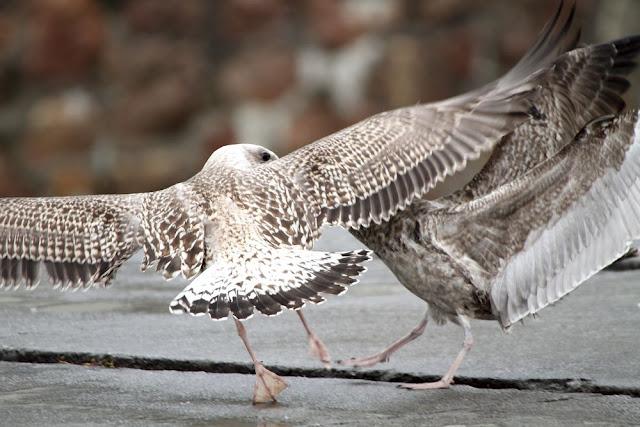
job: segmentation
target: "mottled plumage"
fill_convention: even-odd
[[[410,291],[429,303],[435,320],[453,320],[460,315],[483,319],[497,319],[505,327],[555,301],[627,251],[633,239],[640,237],[640,139],[635,110],[614,118],[604,118],[591,123],[569,144],[558,153],[519,178],[471,201],[458,203],[444,199],[433,201],[422,199],[411,206],[412,218],[404,213],[359,235],[383,260]]]
[[[393,254],[394,260],[386,263],[397,270],[400,262],[413,271],[412,277],[402,281],[409,289],[418,288],[447,286],[446,279],[451,273],[443,274],[440,280],[428,280],[422,272],[418,273],[412,261],[399,261],[405,258],[400,242],[425,233],[432,218],[427,212],[437,205],[448,206],[475,202],[484,195],[497,203],[495,191],[525,175],[546,160],[552,158],[567,145],[573,142],[575,137],[589,122],[604,116],[617,113],[626,106],[620,96],[630,86],[625,77],[635,66],[634,60],[640,50],[640,37],[636,36],[598,45],[579,48],[559,56],[553,63],[551,69],[536,93],[537,116],[519,126],[499,142],[486,165],[464,188],[434,201],[435,205],[428,204],[426,198],[413,204],[393,217],[389,222],[353,232],[361,241],[378,253]],[[454,296],[441,297],[451,301],[451,306],[441,315],[455,318],[457,312]],[[568,23],[573,17],[573,6],[568,12],[566,5],[561,5],[556,17],[565,15]],[[433,257],[441,259],[440,264],[447,264],[449,255],[444,255],[442,251]],[[479,237],[496,231],[478,226]],[[486,300],[487,289],[477,286],[482,302]],[[491,245],[496,243],[486,239],[480,239],[479,245]],[[491,251],[483,251],[487,260],[493,256]],[[455,231],[455,223],[448,226]],[[433,253],[437,249],[429,247],[429,251]],[[496,274],[495,269],[485,274]],[[559,27],[566,28],[568,24],[564,23]],[[487,195],[493,191],[493,199]],[[434,290],[439,296],[443,294]],[[433,311],[438,312],[437,305]]]
[[[266,149],[251,145],[226,146],[216,151],[195,177],[161,191],[146,194],[0,200],[0,287],[36,286],[40,262],[44,264],[53,283],[63,288],[109,284],[120,265],[141,247],[144,252],[143,269],[153,266],[168,279],[180,274],[189,279],[202,273],[177,296],[169,307],[173,313],[208,314],[213,320],[232,316],[256,368],[257,379],[254,402],[274,399],[287,383],[263,367],[251,349],[244,328],[237,320],[250,318],[256,308],[265,315],[275,315],[285,308],[298,311],[312,346],[325,364],[328,358],[326,349],[309,328],[300,310],[306,302],[318,303],[324,300],[323,294],[340,294],[356,281],[365,268],[360,265],[370,258],[368,251],[333,253],[309,251],[323,225],[364,226],[382,221],[460,171],[528,117],[534,107],[530,100],[546,69],[505,85],[499,84],[468,98],[384,112],[280,159]]]
[[[1,199],[0,204],[0,287],[17,287],[23,282],[29,287],[36,287],[40,276],[39,266],[43,263],[53,284],[59,288],[74,288],[91,284],[107,285],[112,279],[118,267],[139,248],[140,221],[136,211],[142,198],[137,195],[118,196],[87,196],[63,198]]]
[[[384,223],[351,232],[377,253],[407,289],[428,303],[427,314],[413,332],[376,355],[342,362],[354,366],[370,366],[389,359],[390,354],[423,333],[428,317],[440,322],[453,321],[465,329],[465,342],[461,353],[442,380],[409,388],[447,387],[472,342],[468,318],[499,320],[504,328],[556,301],[627,251],[633,239],[640,237],[640,140],[635,112],[614,117],[626,106],[620,95],[628,89],[630,83],[623,77],[635,67],[635,58],[640,50],[640,37],[635,36],[599,45],[582,47],[563,54],[556,58],[536,94],[537,116],[517,127],[499,142],[486,165],[464,188],[438,198],[423,197]],[[555,19],[559,28],[570,28],[575,6],[561,4]]]
[[[208,274],[185,289],[171,309],[198,314],[205,311],[218,320],[230,313],[241,320],[251,315],[255,306],[266,314],[273,314],[273,304],[261,304],[255,296],[263,292],[285,308],[300,308],[300,301],[322,302],[319,292],[335,293],[335,286],[342,289],[364,269],[354,267],[368,258],[364,254],[348,255],[308,252],[324,224],[351,226],[379,223],[460,170],[527,118],[532,105],[529,101],[546,69],[507,85],[498,84],[472,98],[398,109],[377,115],[297,151],[281,159],[263,148],[249,145],[227,146],[215,152],[200,173],[188,180],[161,191],[137,195],[1,200],[0,233],[4,286],[33,285],[31,264],[44,260],[52,278],[66,286],[85,286],[108,283],[118,266],[140,247],[144,250],[143,268],[153,266],[168,279],[181,273],[188,279],[209,268]],[[16,240],[30,242],[33,250],[16,252],[13,247]],[[92,274],[96,265],[96,275],[76,274],[76,266],[88,265]],[[208,281],[208,290],[201,293],[204,279]],[[206,310],[202,302],[204,297],[209,298]],[[336,273],[344,264],[350,268]],[[199,299],[187,297],[195,293]]]
[[[601,44],[582,47],[563,54],[554,61],[552,70],[539,88],[535,102],[539,115],[519,126],[498,144],[487,164],[463,190],[451,197],[456,200],[470,199],[486,193],[520,176],[542,161],[551,157],[571,141],[578,132],[590,121],[602,116],[617,113],[623,110],[625,103],[621,96],[629,87],[631,83],[624,77],[636,67],[635,60],[640,49],[640,36],[633,36]]]
[[[193,281],[171,302],[171,311],[221,319],[232,315],[256,366],[257,376],[267,389],[257,394],[273,398],[282,388],[282,381],[271,389],[267,379],[278,380],[263,368],[249,347],[243,326],[236,320],[249,318],[256,310],[271,316],[285,309],[299,310],[306,302],[321,303],[323,294],[340,294],[357,280],[369,255],[366,251],[335,253],[310,251],[323,226],[330,224],[367,230],[371,237],[390,226],[404,226],[403,218],[414,219],[413,201],[453,194],[478,183],[470,182],[492,157],[490,166],[499,163],[505,144],[504,137],[520,126],[531,126],[541,132],[550,124],[563,135],[570,134],[583,118],[608,110],[617,111],[621,104],[618,94],[626,89],[626,80],[619,78],[632,66],[628,61],[636,54],[636,40],[568,55],[558,60],[558,55],[574,47],[579,33],[571,25],[574,9],[560,9],[528,54],[506,76],[473,92],[440,102],[409,107],[381,113],[278,159],[271,151],[252,145],[227,146],[216,151],[193,178],[158,192],[129,195],[0,200],[0,286],[36,285],[38,263],[44,263],[53,282],[64,288],[108,284],[121,264],[140,248],[144,253],[143,268],[154,267],[168,279],[180,274]],[[559,94],[581,100],[586,97],[593,102],[583,109],[559,109],[564,114],[575,114],[575,125],[563,133],[563,120],[555,120],[555,103],[550,98]],[[390,238],[389,247],[401,242],[404,235]],[[484,302],[487,293],[476,296]],[[500,150],[493,150],[501,140]]]

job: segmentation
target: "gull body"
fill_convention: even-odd
[[[630,85],[624,77],[635,65],[634,59],[640,49],[640,39],[636,36],[598,45],[574,49],[575,42],[565,46],[568,51],[555,59],[552,72],[537,92],[537,115],[501,139],[481,171],[459,190],[437,198],[423,197],[385,222],[351,232],[379,256],[408,290],[428,304],[425,315],[411,332],[375,355],[340,361],[345,365],[364,367],[387,361],[393,353],[422,334],[430,319],[438,323],[453,322],[464,329],[463,347],[449,369],[438,382],[403,385],[409,389],[447,388],[473,342],[470,319],[496,320],[507,330],[517,321],[555,302],[629,250],[633,240],[640,237],[639,203],[640,155],[637,112],[622,112],[625,105],[620,96]],[[549,34],[579,33],[572,24],[575,5],[562,3],[548,29]]]

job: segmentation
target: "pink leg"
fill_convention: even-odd
[[[331,359],[328,350],[324,344],[311,329],[308,324],[301,310],[296,310],[296,312],[299,317],[308,336],[309,343],[310,349],[310,354],[314,357],[318,358],[326,369],[331,369]]]
[[[464,338],[463,347],[446,373],[439,381],[434,382],[417,384],[405,383],[399,384],[399,387],[408,389],[417,390],[448,388],[453,382],[453,378],[466,355],[472,347],[474,342],[472,337],[470,324],[466,316],[458,315],[458,323],[464,328]]]
[[[373,355],[367,357],[353,358],[346,360],[341,360],[336,363],[344,366],[363,367],[370,367],[380,363],[385,363],[389,361],[391,355],[405,345],[421,336],[424,332],[428,321],[429,311],[427,310],[423,318],[414,329],[382,351]]]
[[[249,343],[244,325],[238,320],[234,318],[238,334],[243,342],[254,364],[256,375],[256,383],[254,387],[253,404],[262,403],[275,402],[277,396],[289,386],[282,378],[265,368],[261,362],[257,360],[256,356]]]

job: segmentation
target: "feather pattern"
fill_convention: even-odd
[[[107,285],[111,280],[115,271],[138,247],[137,235],[139,221],[132,207],[141,200],[139,195],[116,196],[24,199],[0,199],[0,287],[17,287],[23,283],[30,288],[38,284],[41,263],[45,264],[45,269],[54,285],[63,289],[87,286],[92,284]]]
[[[168,279],[180,274],[190,278],[205,270],[176,300],[175,310],[197,314],[207,312],[215,318],[231,313],[238,318],[247,318],[255,308],[268,314],[283,307],[297,309],[304,301],[321,302],[321,293],[341,293],[363,270],[359,265],[369,257],[363,253],[328,254],[308,251],[326,223],[352,227],[366,227],[386,221],[432,189],[466,168],[469,162],[491,151],[499,141],[538,111],[533,102],[538,96],[537,90],[553,72],[551,57],[575,44],[572,9],[562,8],[531,51],[506,77],[468,94],[437,103],[414,106],[379,114],[279,159],[263,148],[246,144],[224,147],[215,152],[195,177],[162,191],[128,196],[94,196],[70,199],[11,199],[0,202],[15,207],[1,213],[0,276],[6,286],[37,276],[37,262],[42,261],[53,282],[62,286],[108,282],[120,265],[139,247],[144,251],[143,269],[153,266]],[[37,215],[39,209],[51,215],[20,223],[30,215]],[[49,242],[50,227],[62,227]],[[612,80],[612,87],[624,88],[620,80]],[[37,207],[39,203],[48,204],[44,210]]]
[[[144,237],[144,251],[143,270],[154,264],[157,271],[161,271],[166,279],[171,279],[181,274],[188,279],[193,277],[200,272],[204,262],[205,251],[204,244],[205,225],[204,216],[198,207],[196,193],[190,185],[178,184],[163,191],[148,194],[144,197],[141,230]]]
[[[588,123],[598,117],[619,113],[626,105],[621,96],[631,86],[625,76],[635,68],[635,59],[640,51],[640,36],[633,36],[598,45],[588,46],[571,51],[558,57],[552,65],[551,72],[542,80],[535,100],[538,117],[522,124],[500,141],[486,165],[464,189],[450,196],[449,200],[459,202],[481,196],[521,176],[543,161],[551,157],[573,140],[574,136]]]
[[[430,104],[382,113],[301,149],[273,164],[270,169],[283,170],[306,196],[305,202],[319,219],[319,225],[326,223],[351,227],[368,226],[371,222],[379,223],[410,204],[413,199],[425,193],[437,184],[465,167],[468,161],[478,158],[482,152],[489,151],[500,138],[526,119],[531,105],[528,100],[535,85],[527,79],[515,95],[493,94],[486,99],[475,99],[467,105],[447,105]]]
[[[601,118],[591,123],[569,144],[558,153],[519,178],[469,202],[433,201],[422,199],[380,226],[359,230],[356,234],[372,248],[410,291],[429,303],[436,320],[453,320],[460,314],[483,319],[498,319],[505,328],[527,315],[535,313],[566,295],[598,271],[617,259],[628,250],[633,240],[640,237],[640,127],[635,110],[613,118]]]
[[[29,288],[37,286],[40,276],[40,264],[44,263],[45,270],[54,286],[61,289],[108,285],[121,265],[142,247],[145,253],[143,269],[152,264],[168,278],[181,274],[188,279],[201,271],[204,260],[204,224],[193,205],[188,204],[193,200],[179,193],[186,190],[179,185],[160,192],[144,194],[47,198],[0,198],[0,287],[17,287],[23,283]]]
[[[559,154],[588,123],[603,116],[619,113],[625,107],[621,96],[630,86],[625,76],[635,68],[635,60],[640,49],[640,37],[635,36],[593,46],[587,46],[565,52],[575,47],[577,31],[565,31],[573,15],[573,5],[563,4],[549,26],[556,36],[542,36],[539,40],[551,40],[560,36],[549,47],[532,49],[549,53],[543,60],[538,52],[539,61],[548,64],[551,70],[541,81],[535,100],[537,110],[532,120],[526,121],[501,140],[493,151],[488,163],[460,191],[433,201],[426,196],[415,201],[408,209],[398,212],[386,222],[350,231],[363,243],[374,250],[396,275],[404,286],[429,303],[435,320],[452,319],[460,312],[479,318],[494,318],[507,311],[495,312],[491,305],[491,282],[519,247],[511,223],[514,215],[526,215],[528,211],[517,203],[534,203],[532,193],[522,190],[517,194],[512,194],[510,203],[501,202],[500,191]],[[540,249],[539,257],[532,257],[509,268],[502,282],[508,283],[528,266],[544,276],[561,268],[567,257],[585,242],[587,229],[580,229],[580,240],[569,239],[557,233],[547,235],[548,243]],[[533,286],[531,275],[525,284],[505,286],[510,301],[522,301],[525,297],[534,312],[553,296],[546,286]],[[444,210],[474,202],[483,199],[486,209],[494,204],[493,215],[501,221],[469,213],[469,220],[460,225],[462,214],[455,214],[455,221],[435,220]],[[520,221],[519,230],[540,230],[533,219],[548,207],[543,203],[530,205],[530,222]],[[583,216],[589,231],[596,232],[597,221],[588,216]],[[594,258],[591,266],[586,258],[580,261],[587,272],[601,263]],[[627,181],[628,188],[633,188],[631,178],[624,173],[619,178]],[[564,183],[566,179],[558,176],[546,182]],[[629,126],[618,133],[629,139]],[[536,289],[535,296],[527,295],[522,289]],[[620,198],[621,190],[613,186],[614,196]],[[564,282],[557,287],[568,290],[572,287]],[[593,192],[606,193],[604,188],[596,187]],[[592,255],[597,252],[592,244],[588,250]],[[625,115],[621,122],[633,122]],[[549,206],[554,206],[554,199],[546,201]],[[630,202],[628,209],[635,210],[634,204]],[[553,245],[561,252],[554,254]],[[525,194],[533,199],[525,202]],[[600,199],[608,200],[604,193]]]
[[[468,165],[484,153],[490,152],[501,139],[520,124],[527,123],[528,113],[537,111],[538,88],[558,79],[555,60],[558,56],[576,45],[580,32],[574,23],[575,4],[562,2],[552,20],[546,25],[535,44],[516,66],[503,77],[476,90],[441,102],[405,108],[379,114],[295,152],[272,165],[288,169],[298,185],[307,195],[307,205],[316,205],[315,216],[319,216],[320,222],[356,228],[387,221],[392,216],[435,187],[445,187],[445,193],[451,193],[468,183],[484,164],[487,159]]]
[[[359,280],[356,278],[366,270],[360,264],[370,259],[368,250],[340,253],[329,253],[313,251],[276,249],[252,258],[246,262],[250,264],[243,269],[221,262],[213,264],[191,284],[175,297],[170,307],[173,313],[189,313],[195,315],[207,314],[214,320],[225,319],[231,314],[239,319],[246,319],[253,315],[254,307],[263,314],[270,316],[278,314],[284,309],[301,309],[307,300],[317,304],[324,301],[322,293],[340,295]],[[242,276],[247,272],[251,272],[251,276]]]
[[[596,123],[575,143],[550,164],[543,164],[533,181],[525,180],[514,184],[509,193],[519,191],[526,185],[533,192],[545,191],[530,205],[537,214],[542,210],[539,206],[550,201],[546,195],[552,193],[554,198],[547,220],[534,219],[535,227],[525,236],[512,240],[511,247],[515,249],[505,260],[505,264],[490,284],[493,306],[505,328],[527,315],[534,313],[564,296],[597,272],[627,252],[634,239],[640,238],[640,128],[636,111],[624,115],[612,122]],[[521,227],[528,218],[521,215],[510,228]],[[556,188],[563,180],[568,183],[561,189]],[[494,209],[501,209],[506,202],[500,202]]]

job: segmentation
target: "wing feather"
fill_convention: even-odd
[[[381,113],[307,146],[271,164],[267,173],[276,170],[294,182],[306,196],[305,202],[311,206],[320,226],[325,223],[354,227],[367,226],[387,220],[398,211],[437,186],[447,193],[457,190],[467,183],[486,161],[481,155],[492,150],[502,137],[527,120],[532,109],[535,89],[544,79],[558,55],[575,46],[579,32],[574,23],[575,3],[563,2],[532,48],[514,68],[502,78],[470,93],[436,103],[415,106]],[[481,160],[472,173],[464,173],[463,180],[453,180],[452,176],[461,174],[472,160]]]
[[[199,195],[187,184],[177,184],[165,190],[146,194],[143,203],[143,212],[141,224],[141,231],[144,237],[144,251],[143,270],[152,265],[156,265],[156,271],[160,271],[167,280],[182,274],[184,278],[191,278],[202,270],[205,253],[205,217],[198,205]]]
[[[0,287],[15,288],[22,284],[31,289],[38,284],[41,263],[54,286],[62,289],[108,285],[121,265],[139,249],[143,247],[145,255],[143,269],[153,264],[167,279],[180,274],[189,279],[202,270],[205,256],[205,222],[197,206],[197,196],[183,183],[159,192],[142,194],[40,198],[0,198]]]
[[[626,105],[621,96],[628,89],[630,84],[625,76],[635,68],[634,60],[640,51],[640,36],[633,36],[597,45],[583,47],[564,54],[556,59],[551,70],[542,81],[535,103],[539,117],[522,124],[500,142],[494,151],[488,163],[465,189],[449,198],[458,201],[466,200],[470,197],[479,197],[523,175],[543,161],[553,156],[567,144],[571,143],[576,135],[586,124],[599,117],[619,113]]]
[[[108,285],[115,271],[138,247],[137,238],[139,221],[134,208],[140,199],[139,195],[120,196],[93,196],[58,198],[12,199],[0,199],[0,267],[1,273],[0,287],[16,287],[23,283],[29,288],[38,285],[40,263],[44,262],[48,274],[55,286],[63,288],[85,286],[92,284]]]
[[[443,214],[442,221],[456,223],[455,227],[441,227],[436,237],[456,256],[465,256],[478,266],[485,276],[476,282],[490,291],[494,310],[504,328],[556,301],[625,253],[640,234],[640,131],[637,112],[628,112],[612,120],[604,120],[593,123],[572,143],[551,159],[543,163],[521,178],[471,202],[459,205]]]

